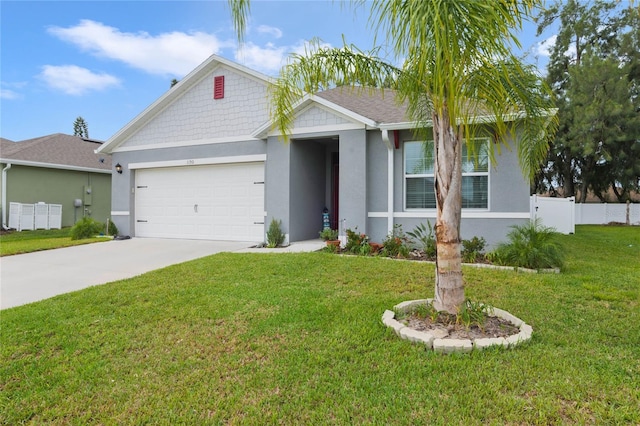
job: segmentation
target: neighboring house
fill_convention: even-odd
[[[271,219],[280,220],[290,242],[317,238],[322,226],[322,212],[325,207],[330,210],[332,227],[355,228],[380,242],[399,223],[406,232],[427,221],[435,223],[435,202],[433,194],[433,169],[424,153],[422,142],[416,141],[411,130],[416,126],[405,117],[405,108],[396,104],[392,91],[357,94],[338,88],[306,97],[295,109],[296,116],[289,144],[282,141],[269,120],[268,86],[271,80],[262,74],[214,55],[207,60],[107,141],[97,152],[112,154],[113,163],[123,166],[123,174],[113,174],[112,218],[122,233],[142,237],[155,237],[263,241]],[[495,154],[495,164],[489,164],[493,141],[481,140],[478,160],[464,158],[462,237],[484,236],[490,244],[504,239],[510,225],[529,221],[529,186],[520,170],[515,150],[503,149]]]
[[[107,155],[94,153],[103,142],[58,133],[38,138],[17,142],[13,142],[6,139],[1,139],[0,152],[2,215],[2,225],[6,228],[8,224],[8,211],[9,203],[14,202],[31,204],[40,202],[62,205],[62,227],[71,226],[79,219],[88,215],[103,223],[109,218],[111,208],[111,158]]]

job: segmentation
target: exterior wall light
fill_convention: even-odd
[[[118,174],[122,174],[123,170],[123,168],[120,163],[118,163],[115,165],[115,169]]]

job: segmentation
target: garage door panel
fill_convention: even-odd
[[[145,169],[136,171],[136,235],[151,237],[234,240],[243,241],[263,241],[264,225],[254,223],[264,221],[264,185],[253,182],[264,182],[264,163],[246,163],[204,166],[179,167],[156,169]]]

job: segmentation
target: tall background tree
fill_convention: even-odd
[[[605,202],[611,190],[619,201],[627,201],[632,191],[637,191],[640,183],[640,100],[638,94],[640,79],[640,11],[633,7],[615,2],[596,1],[588,2],[571,0],[556,2],[538,16],[538,35],[553,23],[559,23],[559,31],[550,57],[547,79],[555,94],[559,111],[560,125],[544,166],[536,177],[534,191],[566,196],[577,196],[578,202],[584,202],[589,191]]]
[[[89,137],[88,126],[86,122],[83,117],[79,116],[75,119],[73,126],[74,130],[74,136],[78,136],[80,137],[87,138]]]
[[[439,1],[435,0],[374,0],[356,2],[361,5],[371,7],[371,20],[375,30],[395,52],[396,61],[402,60],[402,65],[396,66],[376,56],[376,52],[363,52],[352,46],[337,48],[321,48],[317,46],[305,55],[294,55],[292,61],[280,71],[280,75],[272,89],[272,116],[282,134],[286,136],[292,127],[294,106],[304,95],[339,84],[355,91],[386,87],[394,89],[400,101],[407,101],[411,117],[418,124],[417,135],[424,140],[433,139],[436,206],[437,217],[435,226],[437,247],[435,307],[455,314],[465,301],[461,264],[461,240],[460,235],[463,144],[479,134],[490,135],[499,143],[508,144],[508,137],[517,134],[516,145],[523,170],[527,176],[533,176],[548,152],[547,130],[553,130],[554,117],[550,114],[551,104],[549,91],[532,69],[523,65],[510,51],[510,42],[519,44],[514,34],[539,4],[536,0],[524,1],[495,0],[480,2],[476,0]],[[249,10],[248,1],[230,1],[237,29],[242,30]],[[494,119],[485,126],[474,125],[476,115],[490,115]],[[473,153],[473,143],[466,147]]]

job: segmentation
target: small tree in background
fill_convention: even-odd
[[[87,138],[89,137],[88,126],[86,122],[83,117],[79,116],[78,116],[74,122],[74,136],[78,136],[80,137]]]

